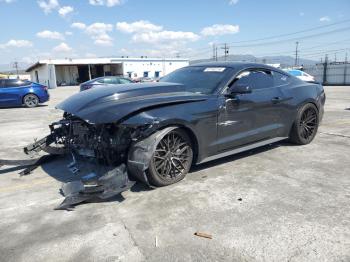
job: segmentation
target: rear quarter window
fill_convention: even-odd
[[[274,71],[272,71],[274,82],[274,86],[280,86],[288,84],[290,80],[290,76],[289,78],[287,75]]]

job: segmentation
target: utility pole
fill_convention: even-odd
[[[347,79],[346,80],[347,72],[347,51],[345,54],[344,70],[344,77],[343,84],[346,85]]]
[[[334,62],[337,62],[337,53],[334,53]]]
[[[327,74],[328,58],[328,54],[326,54],[325,57],[323,68],[323,83],[321,84],[325,85],[327,82]]]
[[[295,57],[295,66],[298,66],[298,47],[299,43],[297,40],[296,44]]]
[[[215,44],[213,44],[213,61],[217,61],[217,48]]]
[[[14,69],[15,67],[16,69],[17,78],[19,78],[18,73],[18,63],[16,60],[13,65]]]
[[[225,42],[224,47],[220,48],[223,49],[224,49],[224,60],[226,61],[229,54],[229,47]]]

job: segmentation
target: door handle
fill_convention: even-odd
[[[272,103],[278,103],[282,101],[283,101],[282,97],[275,97],[271,99]]]

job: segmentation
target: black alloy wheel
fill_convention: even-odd
[[[292,128],[290,138],[293,143],[304,145],[310,143],[314,138],[317,132],[319,124],[319,118],[318,111],[315,105],[311,104],[306,104],[300,109],[298,113],[297,118]]]
[[[191,166],[193,158],[193,154],[192,145],[189,136],[182,129],[176,129],[166,134],[160,141],[156,147],[156,149],[152,157],[149,169],[149,176],[151,183],[157,186],[164,186],[172,184],[177,182],[183,179],[188,172]]]

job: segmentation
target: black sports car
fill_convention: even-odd
[[[71,152],[97,161],[102,164],[113,166],[126,165],[129,174],[146,183],[156,186],[165,186],[179,181],[184,178],[192,165],[201,163],[282,140],[287,139],[294,143],[302,145],[310,143],[315,136],[324,111],[325,95],[322,85],[306,83],[281,70],[261,64],[245,63],[218,62],[198,64],[182,68],[162,78],[159,83],[152,83],[108,86],[86,91],[72,96],[56,107],[65,111],[63,119],[51,125],[51,135],[41,141],[47,146],[52,143],[60,144]],[[35,144],[28,150],[32,150],[39,145]]]

